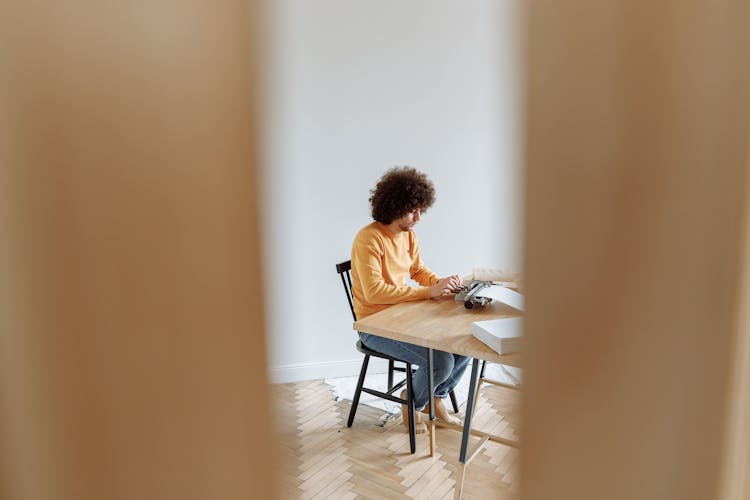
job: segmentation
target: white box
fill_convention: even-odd
[[[499,319],[473,322],[470,327],[472,334],[478,339],[486,344],[500,354],[507,354],[520,351],[522,339],[523,317],[512,317]]]

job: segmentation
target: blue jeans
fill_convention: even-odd
[[[428,352],[427,348],[399,341],[389,339],[365,333],[359,332],[360,338],[364,345],[373,350],[399,358],[418,367],[413,376],[413,391],[416,410],[422,410],[430,400],[428,393],[428,375],[426,371]],[[435,397],[445,398],[457,385],[469,364],[470,358],[433,349],[433,361],[432,366]]]

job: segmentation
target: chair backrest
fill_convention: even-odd
[[[353,306],[352,284],[351,277],[351,261],[349,260],[341,263],[336,264],[336,272],[340,275],[346,294],[347,298],[354,321],[356,321],[356,315]]]

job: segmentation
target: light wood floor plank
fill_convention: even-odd
[[[438,429],[436,455],[429,458],[429,443],[427,434],[417,435],[417,451],[413,456],[409,451],[409,442],[400,415],[392,415],[360,403],[352,428],[345,427],[351,402],[347,400],[336,400],[330,386],[319,380],[273,386],[275,425],[279,445],[281,492],[287,499],[401,499],[405,498],[426,499],[453,498],[461,437],[460,433],[449,429]],[[467,469],[463,498],[517,500],[519,451],[496,443],[487,442]],[[472,427],[518,440],[518,413],[520,409],[519,392],[495,386],[483,386]],[[463,418],[464,407],[458,416]]]

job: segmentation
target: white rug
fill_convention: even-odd
[[[488,363],[485,372],[485,377],[509,384],[520,385],[521,381],[521,370],[519,369],[493,363]],[[358,377],[352,377],[325,379],[324,382],[332,387],[337,398],[342,399],[352,400],[355,391]],[[398,404],[363,392],[360,397],[360,404],[365,404],[369,406],[381,409],[390,413],[400,413],[401,408]],[[385,392],[387,383],[387,373],[368,373],[365,379],[365,386]],[[467,400],[471,366],[470,364],[462,379],[454,391],[459,407]],[[397,372],[393,375],[398,381],[401,374]]]

